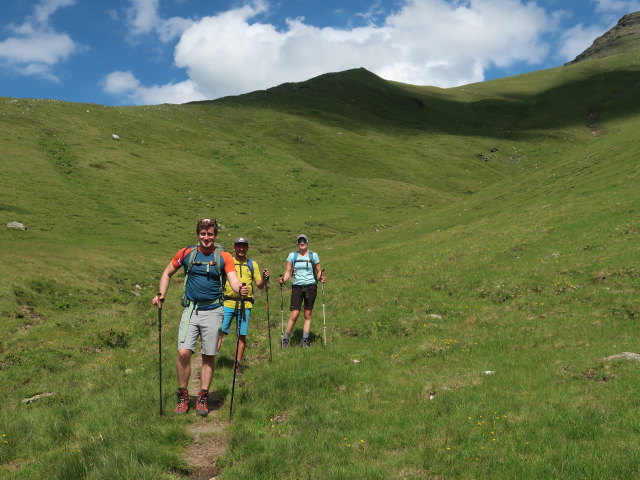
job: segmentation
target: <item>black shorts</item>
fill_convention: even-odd
[[[317,294],[317,284],[311,284],[309,285],[293,285],[292,288],[290,310],[292,311],[297,310],[301,310],[302,303],[304,298],[304,310],[312,310]]]

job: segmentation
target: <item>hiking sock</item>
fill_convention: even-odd
[[[289,332],[285,332],[283,335],[283,339],[287,340],[291,339],[290,338],[291,333]]]
[[[303,336],[302,337],[303,339],[307,339],[308,340],[310,333],[311,332],[303,332]]]

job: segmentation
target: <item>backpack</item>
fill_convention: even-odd
[[[191,249],[185,263],[186,267],[184,283],[184,291],[181,300],[182,306],[187,307],[189,303],[189,301],[186,296],[186,284],[191,270],[194,264],[202,265],[202,262],[194,262],[198,251],[198,244],[190,247]],[[214,265],[220,278],[221,288],[221,292],[223,292],[226,281],[226,274],[224,270],[224,260],[222,259],[221,252],[224,251],[224,247],[220,244],[214,243],[215,247],[214,254]]]
[[[314,279],[314,280],[317,284],[317,277],[315,267],[316,263],[312,260],[314,260],[313,254],[314,256],[314,252],[308,250],[308,254],[309,260],[301,260],[301,262],[303,262],[307,264],[307,269],[310,263],[311,264],[312,272]],[[295,270],[296,270],[295,266],[297,261],[298,256],[298,252],[294,252],[294,256],[293,258],[292,265],[294,272],[294,276],[295,274]]]

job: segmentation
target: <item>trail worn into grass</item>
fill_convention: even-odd
[[[203,418],[199,417],[188,425],[187,430],[194,440],[185,450],[183,457],[192,470],[188,478],[199,480],[211,480],[216,478],[220,471],[217,460],[226,450],[230,440],[230,434],[225,430],[229,422],[221,418],[220,412],[224,400],[215,392],[211,392],[209,396],[209,415]],[[192,375],[188,386],[190,394],[190,410],[189,415],[195,415],[195,400],[197,393],[200,389],[200,375],[202,363],[200,355],[194,355],[192,359]]]

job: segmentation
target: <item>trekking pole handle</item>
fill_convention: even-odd
[[[158,292],[156,296],[153,300],[154,300],[154,302],[153,303],[158,307],[156,308],[162,309],[162,305],[165,300],[165,298],[162,294],[162,292]],[[157,302],[155,302],[155,299],[156,298],[157,298]]]

